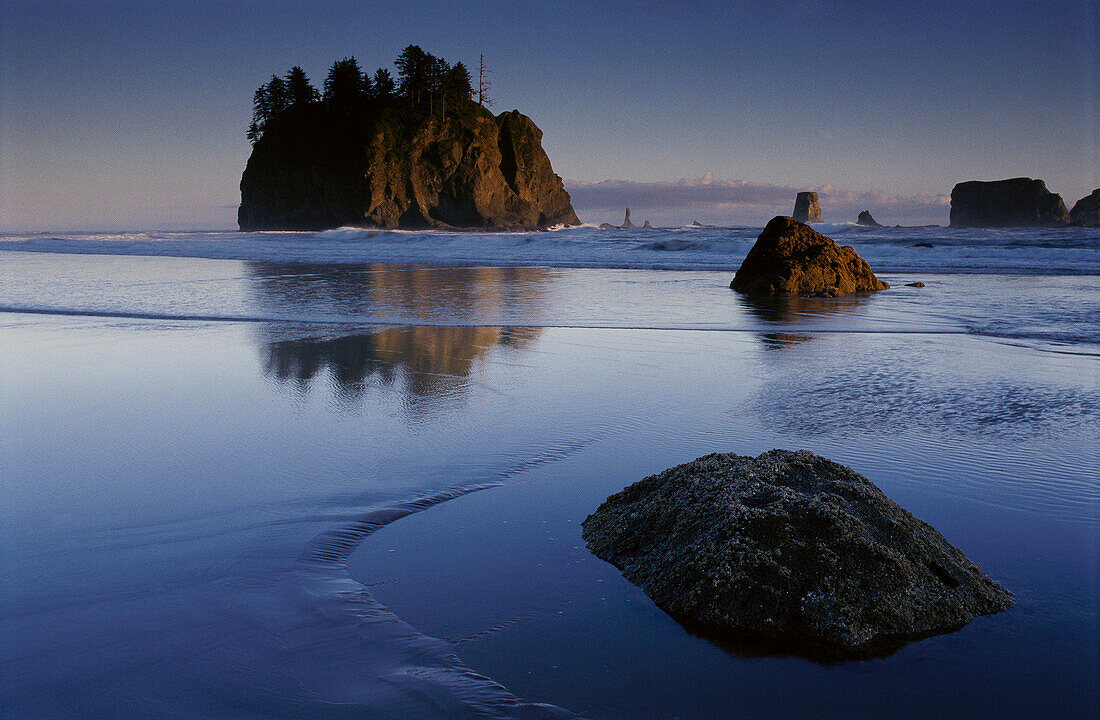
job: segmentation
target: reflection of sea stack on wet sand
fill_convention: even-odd
[[[539,328],[511,327],[508,321],[515,313],[533,313],[532,307],[515,307],[517,297],[538,298],[538,287],[545,281],[546,271],[540,268],[448,268],[414,267],[398,271],[382,265],[379,272],[348,272],[319,282],[312,272],[281,266],[257,263],[260,302],[269,306],[272,315],[295,308],[306,297],[314,304],[358,305],[368,308],[397,308],[418,322],[431,322],[442,312],[467,307],[471,323],[489,322],[498,325],[445,326],[415,325],[337,337],[313,334],[304,337],[301,331],[280,323],[263,326],[266,351],[265,372],[281,381],[297,382],[305,389],[326,371],[345,398],[357,399],[369,380],[388,386],[400,380],[413,396],[424,398],[460,394],[481,360],[497,347],[526,348],[539,336]]]

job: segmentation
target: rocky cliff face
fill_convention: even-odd
[[[796,201],[793,214],[793,217],[800,222],[806,223],[811,222],[821,222],[821,210],[817,192],[799,192],[796,197]]]
[[[242,230],[317,229],[347,225],[371,225],[388,228],[446,228],[537,229],[559,224],[579,224],[568,195],[541,145],[542,133],[530,119],[515,110],[495,116],[472,103],[443,119],[441,113],[416,115],[396,106],[373,107],[352,115],[319,105],[293,109],[276,117],[256,144],[241,179],[242,200],[237,219]]]
[[[957,184],[953,189],[951,195],[950,226],[955,227],[1057,226],[1069,223],[1069,214],[1060,196],[1049,191],[1042,180],[1034,180],[1030,178],[1015,178],[990,182],[972,181]]]
[[[1070,219],[1073,224],[1080,226],[1095,227],[1100,226],[1100,189],[1096,189],[1090,195],[1086,196],[1078,201],[1070,212]]]

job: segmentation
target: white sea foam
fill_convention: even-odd
[[[0,235],[0,251],[184,257],[284,262],[352,263],[377,262],[453,265],[581,267],[712,270],[736,270],[758,235],[760,228],[689,226],[674,228],[601,230],[591,225],[568,228],[558,227],[549,232],[396,231],[346,226],[319,232],[209,232],[33,233]],[[1100,230],[1084,228],[1038,229],[865,228],[851,224],[816,226],[841,244],[853,246],[879,272],[931,271],[951,273],[1100,274]]]

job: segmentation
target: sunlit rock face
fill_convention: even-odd
[[[970,181],[957,184],[953,189],[951,195],[950,226],[955,227],[1057,226],[1067,224],[1071,218],[1061,197],[1049,191],[1042,180],[1021,177],[988,182]]]
[[[641,587],[661,608],[693,630],[748,652],[797,654],[824,661],[856,659],[889,653],[909,641],[957,629],[977,616],[999,612],[1012,605],[1012,594],[989,578],[933,528],[894,503],[871,482],[849,468],[804,451],[773,450],[754,457],[715,453],[646,478],[611,496],[582,523],[583,535],[592,553],[618,567],[626,578]]]
[[[752,295],[803,296],[835,296],[885,289],[890,287],[874,275],[866,261],[851,248],[838,246],[833,240],[791,217],[777,216],[770,221],[750,250],[730,285],[733,290]]]
[[[320,104],[291,109],[275,117],[255,145],[242,177],[238,222],[241,230],[320,229],[349,225],[391,228],[441,228],[534,229],[579,224],[569,197],[541,145],[542,131],[527,117],[515,110],[495,116],[472,103],[448,114],[415,115],[394,106],[378,105],[351,116]]]
[[[796,220],[804,223],[813,222],[821,222],[821,210],[817,192],[799,192],[796,199],[793,216]]]

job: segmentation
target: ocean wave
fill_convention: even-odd
[[[736,270],[756,239],[760,228],[699,226],[602,230],[590,224],[577,227],[559,227],[547,232],[492,232],[405,230],[386,230],[348,226],[317,232],[189,232],[33,233],[0,235],[0,251],[181,257],[303,263],[359,263],[376,262],[451,265],[580,267],[688,270]],[[959,229],[932,227],[910,228],[866,228],[852,224],[815,226],[858,251],[877,272],[998,273],[1053,275],[1100,274],[1100,231],[1091,228]]]

